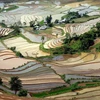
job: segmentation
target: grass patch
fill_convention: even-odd
[[[8,9],[4,9],[4,11],[9,11],[14,10],[18,8],[19,8],[19,7],[15,5],[11,5]]]
[[[0,23],[0,26],[4,28],[7,28],[7,25],[3,23]]]
[[[39,93],[33,94],[31,95],[34,97],[42,98],[45,97],[55,95],[64,93],[72,91],[70,90],[71,89],[66,87],[66,86],[62,86],[60,87],[54,88],[49,91]]]
[[[77,82],[77,83],[70,85],[70,87],[63,86],[54,88],[49,91],[38,93],[35,94],[35,93],[31,95],[34,97],[42,98],[50,96],[57,95],[70,92],[73,91],[80,90],[78,89],[90,88],[100,86],[100,82],[91,82],[93,83],[88,82],[90,83],[86,82],[86,85],[84,82],[85,86],[79,86],[80,83],[83,83],[81,82]]]
[[[100,43],[97,44],[92,47],[95,48],[97,52],[100,52]]]
[[[76,23],[81,23],[86,22],[93,19],[99,18],[100,16],[96,15],[94,16],[88,16],[90,17],[86,16],[88,17],[77,18],[72,20],[73,21]]]
[[[52,51],[50,49],[46,49],[44,48],[44,44],[42,42],[39,48],[41,50],[44,52],[50,53]]]
[[[33,34],[39,34],[44,33],[51,34],[52,32],[52,28],[49,28],[45,30],[36,30],[36,31],[32,29],[34,28],[31,27],[26,27],[23,29]]]
[[[51,54],[49,55],[58,55],[63,54],[63,49],[62,51],[63,46],[59,47],[53,48],[48,49],[44,48],[44,44],[41,44],[39,48],[41,51],[46,52]]]
[[[39,93],[33,94],[31,95],[34,97],[43,98],[49,96],[57,95],[69,92],[79,89],[83,88],[80,86],[78,86],[78,83],[74,83],[76,84],[72,84],[70,87],[62,86],[54,88],[49,91]]]
[[[44,33],[51,34],[52,32],[52,28],[49,28],[45,30],[40,30],[39,33]]]

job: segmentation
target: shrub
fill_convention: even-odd
[[[2,79],[0,77],[0,85],[4,84],[3,83]]]
[[[27,96],[27,90],[23,90],[23,89],[19,91],[18,96]]]
[[[14,52],[15,52],[16,48],[17,47],[11,47],[10,49]]]
[[[24,57],[20,52],[16,52],[16,56],[23,58]]]

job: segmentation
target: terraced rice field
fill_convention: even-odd
[[[21,31],[22,29],[22,34],[26,37],[33,42],[40,43],[42,43],[42,39],[41,41],[42,36],[40,36],[33,34],[29,32],[25,32],[22,28]],[[48,38],[44,36],[44,38],[43,42],[46,42]]]
[[[60,77],[61,76],[56,75],[53,70],[49,67],[48,66],[44,67],[42,64],[34,62],[31,62],[26,65],[21,67],[18,67],[20,68],[4,71],[0,71],[0,75],[3,79],[4,83],[9,87],[8,82],[9,81],[11,76],[17,76],[22,80],[23,88],[26,89],[31,92],[40,92],[50,90],[52,88],[60,86],[67,85]]]
[[[29,60],[21,58],[16,57],[16,55],[10,50],[3,50],[1,51],[0,52],[0,69],[10,69],[15,68],[22,65],[27,63],[28,62],[32,61],[33,60]],[[12,64],[12,62],[13,62],[13,63]]]
[[[0,69],[10,69],[15,68],[24,64],[33,60],[29,60],[21,58],[16,57],[16,56],[11,50],[7,50],[7,48],[5,48],[5,47],[0,41]],[[13,62],[13,63],[12,64],[12,62]]]
[[[69,24],[65,26],[65,31],[71,34],[71,35],[75,33],[78,35],[80,35],[84,33],[89,31],[91,28],[92,27],[95,25],[96,25],[97,22],[100,22],[100,18],[96,18],[98,19],[94,19],[81,24]]]
[[[46,56],[50,54],[40,51],[39,48],[40,44],[34,43],[29,43],[24,39],[22,37],[18,37],[16,38],[12,38],[4,40],[5,45],[7,45],[7,47],[11,48],[12,47],[16,47],[16,51],[21,51],[19,52],[23,54],[22,55],[26,56],[27,58],[27,56],[32,57],[36,57],[36,53],[38,57],[42,56]]]
[[[68,66],[77,64],[81,64],[91,62],[95,60],[96,59],[96,55],[93,53],[80,53],[82,54],[76,57],[72,57],[65,59],[67,60],[59,61],[55,61],[55,64],[61,65],[60,64],[64,66],[64,65],[68,65]]]
[[[82,52],[81,56],[73,57],[63,61],[56,61],[49,63],[51,64],[53,69],[59,74],[61,75],[66,74],[77,74],[91,76],[100,76],[99,72],[100,70],[99,71],[100,67],[100,62],[99,64],[100,58],[100,54],[99,53],[95,54],[93,54],[89,53],[91,54],[83,53]]]
[[[70,100],[74,98],[80,100],[99,100],[100,94],[100,87],[96,87],[92,88],[89,88],[78,91],[74,92],[66,93],[54,96],[48,97],[46,98],[51,98],[57,100]],[[78,92],[78,96],[77,94]]]
[[[22,25],[29,26],[30,26],[30,22],[33,21],[39,21],[39,22],[43,20],[44,19],[40,16],[36,16],[32,15],[27,14],[29,15],[25,15],[21,16],[21,20],[20,20],[22,24]],[[25,25],[25,23],[26,23],[26,24]]]
[[[53,39],[49,41],[48,41],[44,44],[44,48],[48,49],[53,48],[54,48],[62,46],[63,40],[64,38],[63,37],[61,38]]]
[[[18,57],[16,57],[16,55],[11,50],[8,50],[1,44],[2,48],[4,48],[5,50],[2,50],[0,51],[0,66],[1,66],[0,69],[4,69],[4,70],[0,70],[0,76],[2,78],[5,85],[7,85],[9,87],[8,81],[9,83],[10,77],[12,77],[12,76],[18,76],[22,80],[23,88],[28,90],[28,91],[30,91],[30,92],[42,92],[42,91],[47,91],[47,90],[50,90],[51,88],[54,88],[60,86],[66,85],[65,82],[61,79],[62,78],[54,73],[54,71],[48,66],[48,64],[46,65],[46,67],[44,67],[44,65],[36,61],[28,60],[27,59],[18,58]],[[26,43],[27,41],[24,41],[24,39],[23,38],[19,38],[17,37],[16,39],[15,38],[12,38],[10,39],[11,41],[8,43],[8,40],[5,40],[8,44],[10,44],[11,46],[13,46],[13,44],[16,44],[18,48],[19,47],[18,49],[20,49],[21,46],[18,46],[19,44],[16,44],[16,43],[18,43],[16,40],[19,40],[19,43],[24,42]],[[12,69],[14,67],[15,69]],[[13,44],[10,43],[12,42]],[[14,42],[15,39],[15,42]],[[20,67],[17,67],[20,66]],[[23,48],[22,49],[23,50]],[[22,65],[24,65],[22,66]],[[24,44],[23,44],[24,45]],[[23,47],[23,46],[22,46]],[[27,48],[27,47],[26,48]],[[13,62],[13,63],[12,63]]]
[[[7,35],[14,30],[7,28],[0,28],[0,38],[2,36],[6,36]]]
[[[96,11],[88,13],[89,16],[100,15],[100,11]]]
[[[66,74],[76,74],[90,76],[100,76],[100,63],[98,62],[94,63],[87,64],[89,63],[85,64],[87,65],[83,64],[85,65],[78,64],[80,65],[67,65],[65,64],[66,65],[55,64],[57,63],[53,64],[52,63],[52,68],[59,74],[61,75]]]
[[[32,97],[34,98],[26,97],[28,98],[24,97],[21,97],[15,96],[11,94],[4,93],[3,91],[0,91],[0,100],[49,100],[47,99],[43,99],[45,98],[41,99],[43,98],[40,99],[36,98]]]
[[[84,33],[89,31],[94,25],[96,25],[97,22],[100,22],[100,18],[96,18],[98,19],[91,20],[87,22],[80,24],[66,24],[66,26],[65,27],[61,27],[57,26],[56,28],[60,29],[64,31],[64,33],[69,33],[71,36],[75,33],[78,35],[80,35]],[[45,48],[47,49],[54,48],[62,46],[63,40],[65,38],[65,34],[64,35],[59,37],[59,38],[48,40],[50,41],[45,42],[44,47]]]
[[[16,22],[17,22],[21,21],[22,23],[22,25],[24,25],[23,22],[25,22],[27,26],[29,26],[29,22],[32,21],[34,21],[37,17],[38,21],[42,21],[41,20],[46,18],[47,16],[51,14],[53,19],[51,20],[54,21],[55,21],[56,17],[60,20],[61,18],[64,14],[62,14],[60,13],[66,10],[66,11],[71,8],[68,6],[63,6],[59,7],[54,5],[36,5],[34,4],[29,6],[29,5],[27,6],[23,4],[23,6],[19,6],[19,8],[15,10],[9,11],[5,13],[6,12],[2,12],[0,15],[0,22],[2,22],[2,20],[5,20],[5,22],[7,25],[11,25],[15,23]]]

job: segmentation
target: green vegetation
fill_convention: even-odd
[[[16,56],[23,58],[24,57],[20,52],[16,51]]]
[[[91,87],[95,87],[100,86],[100,82],[94,82],[92,83],[86,83],[86,87],[89,87],[87,88]]]
[[[64,86],[54,88],[49,91],[38,93],[32,95],[32,96],[41,98],[42,97],[43,98],[44,97],[56,95],[65,93],[77,90],[85,88],[88,88],[100,86],[100,80],[93,80],[93,82],[85,82],[84,81],[85,86],[80,86],[81,83],[84,83],[82,82],[77,82],[73,84],[68,87]],[[70,80],[68,80],[68,81],[70,85]]]
[[[51,54],[51,55],[54,54],[56,55],[63,54],[63,47],[64,46],[55,48],[45,49],[43,44],[41,44],[39,48],[39,49],[43,51]]]
[[[87,82],[89,81],[85,82],[84,81],[80,82],[77,82],[79,86],[81,83],[84,83],[84,87],[83,85],[82,88],[88,88],[100,86],[100,79],[94,79],[92,80],[91,78],[92,82]]]
[[[19,97],[24,96],[26,97],[28,92],[26,91],[28,90],[23,90],[23,89],[19,91],[18,96],[21,96]]]
[[[68,21],[69,21],[76,18],[80,18],[81,17],[78,12],[69,12],[69,13],[61,18],[64,19],[64,18]]]
[[[31,40],[27,38],[22,34],[21,33],[20,27],[15,23],[14,25],[9,28],[13,29],[14,30],[10,33],[8,34],[10,35],[2,36],[1,36],[0,40],[2,40],[14,37],[21,37],[25,39],[26,40],[28,41],[26,42],[32,43],[32,41],[29,41]]]
[[[74,83],[76,84],[72,84],[70,87],[63,86],[54,88],[49,91],[38,93],[32,95],[32,96],[41,98],[42,97],[43,98],[44,97],[56,95],[65,93],[73,91],[79,89],[83,88],[79,86],[78,87],[78,83]]]
[[[73,54],[83,52],[87,52],[91,50],[90,46],[91,47],[93,44],[94,46],[94,40],[99,37],[100,37],[100,33],[99,28],[100,30],[100,25],[98,22],[95,27],[96,28],[91,29],[90,31],[80,35],[81,36],[79,36],[75,34],[71,37],[70,34],[67,33],[66,35],[66,39],[64,39],[64,43],[62,47],[59,47],[59,50],[56,48],[57,49],[52,49],[54,55],[55,54],[59,54],[59,53],[60,49],[62,52],[60,52],[60,53],[65,54]],[[98,51],[100,51],[99,45],[97,45],[95,46]],[[54,52],[54,50],[58,50],[59,51]]]
[[[14,10],[18,8],[19,8],[19,7],[15,5],[11,5],[8,9],[5,10],[8,11]]]
[[[40,23],[39,21],[39,25],[41,26],[44,25],[44,21],[43,19]]]
[[[2,79],[0,77],[0,85],[4,84],[3,83]]]
[[[94,46],[92,47],[97,49],[95,50],[98,52],[100,52],[100,43],[99,43]]]
[[[9,27],[14,30],[10,33],[8,34],[10,35],[2,36],[0,38],[2,40],[14,37],[20,36],[20,31],[21,33],[20,28],[20,27],[16,25],[14,26]]]
[[[84,16],[80,18],[76,18],[72,20],[72,22],[79,23],[87,22],[87,21],[95,19],[100,17],[99,15],[94,15],[96,16]]]
[[[4,28],[7,28],[7,26],[3,21],[1,24],[0,22],[0,26]]]
[[[16,55],[17,56],[23,58],[24,56],[18,51],[16,51],[16,47],[12,47],[10,48]]]
[[[86,14],[85,14],[82,16],[80,16],[78,12],[69,12],[68,14],[62,17],[62,19],[66,19],[65,22],[66,23],[81,23],[86,22],[90,20],[95,19],[100,17],[99,15],[89,16]],[[57,21],[56,20],[56,22],[57,22]]]
[[[48,28],[45,30],[39,30],[39,33],[43,33],[50,34],[52,33],[52,28]]]
[[[50,16],[47,16],[46,18],[46,22],[49,27],[53,27],[52,18],[51,14]]]
[[[20,8],[18,6],[14,5],[10,5],[7,9],[3,8],[5,9],[0,9],[0,12],[7,11],[16,10],[14,9]]]
[[[10,88],[10,89],[15,91],[15,95],[17,92],[17,91],[21,90],[22,86],[22,84],[21,80],[17,77],[11,77],[10,82],[9,80]]]
[[[94,41],[95,39],[100,37],[100,23],[97,23],[95,27],[94,27],[89,31],[83,34],[82,33],[79,37],[75,32],[71,37],[69,33],[66,33],[66,39],[65,37],[63,46],[55,48],[45,49],[42,43],[40,46],[40,50],[42,50],[42,51],[50,53],[55,55],[62,54],[74,54],[82,52],[88,52],[92,49],[90,48],[93,44],[94,46]],[[97,51],[100,51],[100,45],[99,44],[93,47],[96,48]]]
[[[41,98],[54,95],[61,94],[66,92],[70,92],[71,90],[72,89],[65,87],[67,86],[61,86],[63,87],[59,87],[52,89],[49,91],[38,93],[34,94],[36,93],[32,94],[33,97],[37,97],[40,98],[43,97]]]

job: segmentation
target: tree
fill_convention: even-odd
[[[16,51],[16,56],[23,58],[24,57],[20,52]]]
[[[51,14],[50,16],[48,16],[46,17],[46,21],[48,25],[51,24],[52,18]]]
[[[73,32],[72,37],[74,40],[78,40],[79,38],[75,32],[74,34]]]
[[[0,85],[4,84],[3,83],[2,79],[0,77]]]
[[[30,27],[34,27],[35,23],[36,22],[32,21],[30,23]]]
[[[14,33],[15,35],[19,35],[21,31],[19,26],[16,24],[14,24],[14,25],[10,27],[10,28],[14,29]]]
[[[14,53],[16,51],[16,47],[12,47],[10,48]]]
[[[55,21],[56,24],[60,22],[59,21],[57,18]]]
[[[100,31],[100,23],[97,23],[96,26],[97,30]]]
[[[42,43],[43,43],[45,38],[44,37],[44,36],[41,37]]]
[[[23,89],[19,91],[18,96],[27,96],[27,90],[23,90]]]
[[[26,22],[23,22],[24,25],[26,25]]]
[[[94,44],[94,40],[93,40],[89,38],[84,38],[86,39],[81,40],[81,47],[82,51],[88,50],[90,46],[92,46]]]
[[[17,92],[17,91],[21,90],[22,86],[22,83],[20,79],[18,78],[20,77],[11,77],[11,81],[10,79],[9,83],[11,87],[10,86],[11,90],[15,91],[15,95]]]
[[[65,44],[70,42],[71,36],[69,33],[66,33],[66,39],[65,37],[64,42]]]

